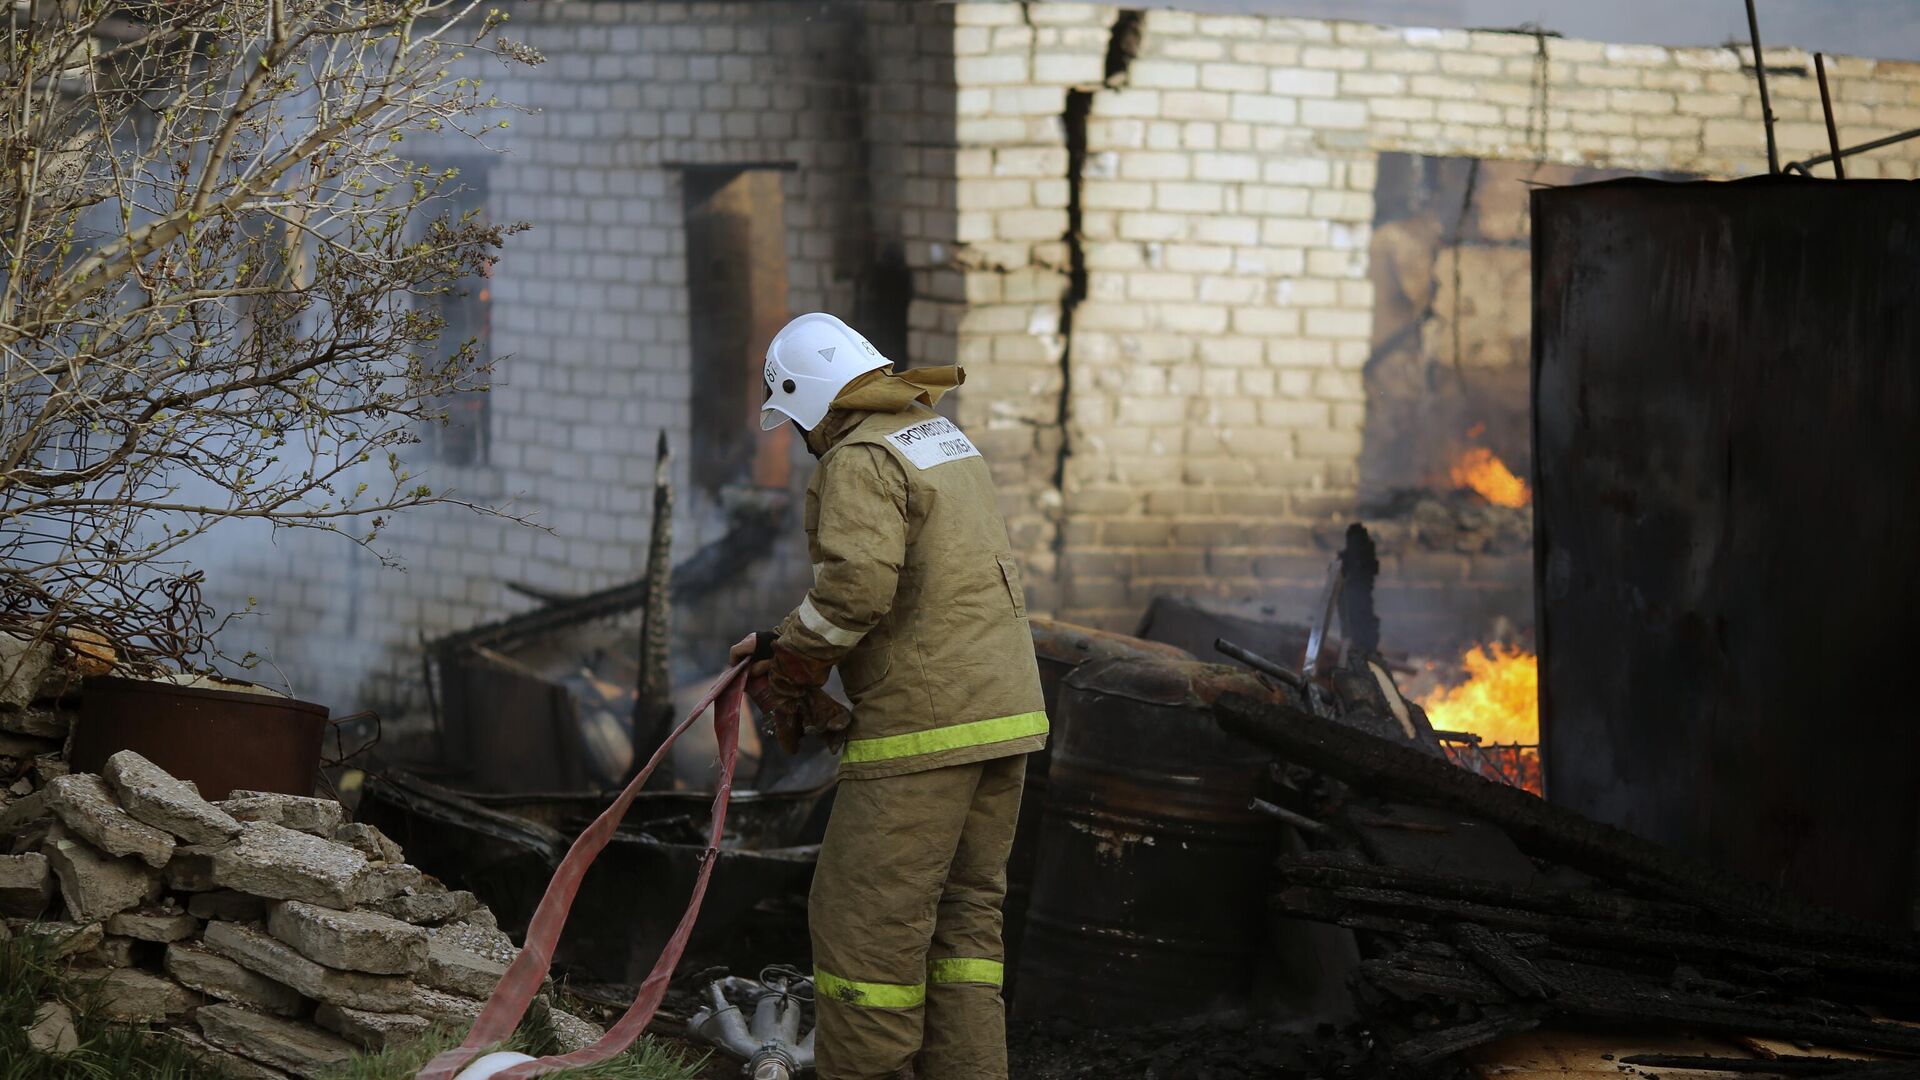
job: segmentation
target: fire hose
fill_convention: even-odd
[[[489,998],[462,1045],[438,1055],[416,1074],[418,1080],[517,1080],[607,1061],[628,1049],[652,1020],[691,934],[719,852],[736,761],[747,661],[728,670],[666,739],[613,803],[580,834],[557,868],[530,923],[524,945]],[[710,705],[714,707],[720,767],[712,807],[710,833],[687,909],[625,1014],[595,1044],[570,1053],[537,1058],[512,1052],[482,1053],[501,1043],[515,1031],[550,970],[555,947],[581,883],[589,867],[611,839],[639,791],[676,740],[691,727]]]

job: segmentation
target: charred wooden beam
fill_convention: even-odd
[[[671,477],[671,455],[667,433],[663,429],[658,436],[650,540],[647,556],[643,616],[638,657],[639,675],[632,715],[633,770],[637,771],[655,746],[664,739],[674,720],[670,676],[671,607],[670,595],[673,488]]]
[[[1863,1061],[1856,1059],[1825,1057],[1735,1058],[1712,1056],[1649,1053],[1627,1056],[1620,1059],[1620,1064],[1641,1067],[1792,1077],[1844,1077],[1863,1067],[1887,1065],[1892,1063]],[[1909,1069],[1917,1068],[1914,1062],[1900,1063]]]
[[[545,607],[450,634],[432,641],[428,647],[435,652],[455,651],[481,644],[498,648],[507,643],[535,638],[598,619],[621,614],[645,605],[650,582],[643,577],[588,594],[557,600]],[[739,510],[726,533],[672,569],[670,596],[674,603],[690,604],[738,577],[741,571],[768,554],[779,534],[778,526],[785,513],[784,505],[772,502]]]
[[[1604,968],[1555,960],[1539,960],[1534,965],[1552,996],[1544,1005],[1554,1014],[1633,1023],[1663,1021],[1734,1033],[1766,1032],[1777,1037],[1872,1051],[1920,1054],[1920,1028],[1868,1019],[1808,999],[1779,1002],[1721,998],[1695,990]],[[1409,951],[1361,962],[1361,977],[1403,1000],[1418,1001],[1422,996],[1481,1005],[1501,1005],[1513,999],[1497,980],[1470,961]]]
[[[1461,922],[1495,930],[1542,934],[1551,940],[1712,965],[1759,965],[1779,969],[1802,969],[1820,976],[1821,987],[1859,1001],[1920,983],[1920,966],[1895,957],[1832,953],[1766,942],[1735,935],[1717,935],[1538,912],[1393,889],[1293,885],[1279,892],[1275,907],[1297,916],[1327,919],[1347,926],[1394,932],[1384,920],[1394,920],[1416,937],[1439,937],[1439,927]]]
[[[1283,859],[1275,868],[1287,884],[1403,892],[1536,913],[1618,924],[1632,930],[1662,930],[1748,944],[1781,945],[1794,951],[1860,960],[1866,966],[1920,982],[1920,945],[1880,942],[1842,934],[1825,934],[1748,920],[1733,923],[1686,904],[1599,892],[1569,892],[1541,886],[1526,888],[1403,867],[1367,867],[1333,859],[1317,851]]]
[[[1503,936],[1475,924],[1459,924],[1453,928],[1451,939],[1456,948],[1490,974],[1509,992],[1522,999],[1541,1000],[1551,996],[1552,990],[1529,960],[1519,954]]]
[[[1215,703],[1215,715],[1228,731],[1273,750],[1287,760],[1325,772],[1361,790],[1404,801],[1419,802],[1478,817],[1505,830],[1524,850],[1615,881],[1635,875],[1672,885],[1690,897],[1789,925],[1842,930],[1878,939],[1896,940],[1888,929],[1810,905],[1770,887],[1734,876],[1615,828],[1555,806],[1524,791],[1479,777],[1445,760],[1286,704],[1261,701],[1240,695],[1225,695]]]
[[[1539,1025],[1541,1018],[1529,1014],[1502,1012],[1467,1023],[1422,1034],[1395,1042],[1392,1047],[1392,1054],[1397,1061],[1410,1065],[1424,1064],[1471,1049],[1505,1036],[1529,1030]]]

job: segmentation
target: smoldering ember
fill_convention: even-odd
[[[1135,7],[1042,0],[169,0],[15,0],[0,56],[0,1078],[480,1079],[558,1075],[630,1080],[1092,1080],[1920,1077],[1920,735],[1903,682],[1920,612],[1920,20],[1897,4],[1743,0],[1665,6],[1538,0],[1161,0]]]

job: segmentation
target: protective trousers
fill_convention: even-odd
[[[916,1080],[1005,1080],[1007,1071],[1002,975],[1002,903],[1025,770],[1025,755],[1010,756],[881,778],[840,781],[810,895],[809,916],[816,976],[817,1060],[819,1080],[883,1080],[913,1064]]]

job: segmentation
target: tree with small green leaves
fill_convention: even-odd
[[[412,475],[405,450],[450,395],[485,382],[473,342],[442,346],[435,298],[482,274],[512,227],[444,209],[460,177],[407,155],[407,141],[484,140],[506,108],[455,63],[471,53],[514,65],[540,63],[538,53],[501,35],[505,15],[459,0],[16,0],[0,55],[0,415],[0,629],[39,634],[80,631],[103,636],[133,665],[210,657],[223,616],[204,603],[187,544],[239,519],[328,532],[375,550],[394,512],[445,501],[495,513]]]

